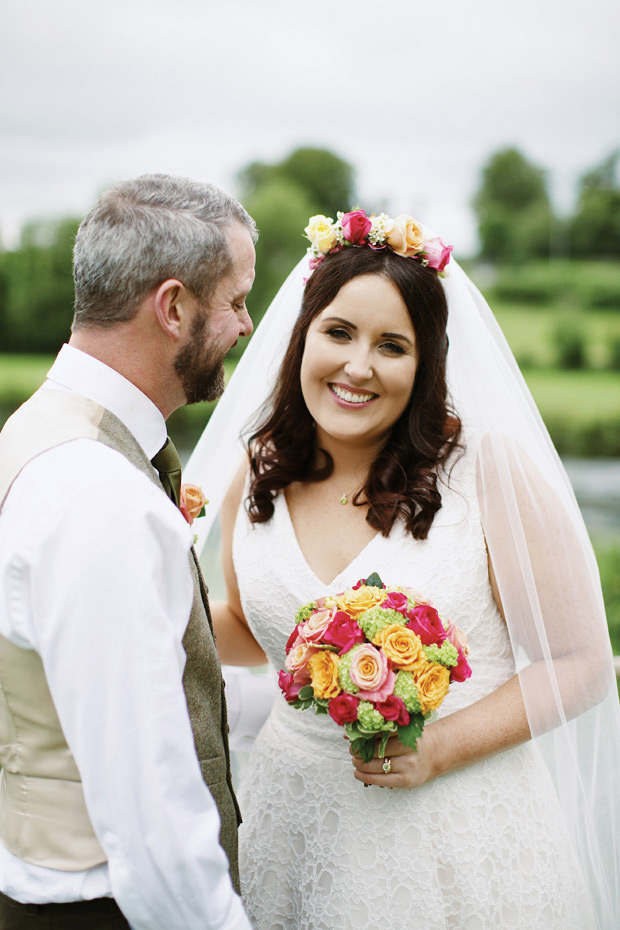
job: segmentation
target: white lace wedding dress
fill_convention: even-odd
[[[366,787],[354,778],[347,742],[332,718],[290,708],[278,693],[272,712],[258,737],[239,793],[244,821],[240,831],[242,884],[245,904],[257,930],[517,930],[590,930],[594,925],[585,889],[558,814],[553,787],[535,746],[530,743],[408,791]],[[282,666],[297,607],[325,593],[337,593],[376,570],[386,584],[405,584],[420,592],[468,634],[472,678],[453,686],[439,713],[448,714],[487,695],[514,674],[514,661],[505,625],[494,604],[488,580],[487,558],[476,498],[472,459],[468,454],[454,467],[449,489],[442,487],[443,503],[426,541],[417,541],[396,528],[387,539],[378,534],[329,586],[320,581],[308,566],[298,544],[283,494],[277,498],[274,517],[268,523],[251,526],[242,507],[235,527],[233,554],[245,615],[276,671]]]

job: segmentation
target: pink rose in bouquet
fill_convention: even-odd
[[[338,648],[340,656],[350,650],[353,645],[365,642],[366,638],[357,621],[344,611],[337,611],[332,621],[325,631],[323,638],[324,643]]]
[[[409,603],[407,596],[400,592],[395,591],[390,593],[382,603],[381,607],[393,609],[406,615],[408,609]]]
[[[360,699],[349,694],[342,694],[330,700],[328,710],[329,714],[337,724],[342,725],[345,723],[351,723],[357,720],[357,716]]]
[[[302,625],[300,622],[295,628],[291,634],[287,642],[285,649],[287,656],[292,648],[302,642],[302,639],[300,635],[300,629]]]
[[[418,635],[423,645],[430,645],[433,643],[442,643],[446,638],[447,634],[438,613],[435,608],[429,605],[419,605],[408,611],[407,615],[409,620],[406,626]]]
[[[293,674],[284,670],[280,670],[278,676],[278,683],[287,701],[290,702],[297,700],[299,692],[303,685],[302,683],[295,682]]]
[[[308,663],[310,659],[319,649],[304,642],[301,642],[292,648],[285,661],[285,668],[293,674],[296,682],[308,683],[310,680],[310,674],[307,668]]]
[[[462,682],[470,678],[472,673],[472,670],[462,649],[458,649],[458,660],[457,665],[452,667],[450,671],[450,675],[451,681]]]
[[[313,643],[320,642],[326,630],[330,625],[334,617],[335,611],[333,608],[325,608],[310,615],[307,621],[299,626],[298,630],[300,639],[308,643]]]
[[[361,244],[366,238],[372,227],[372,223],[371,219],[367,217],[364,210],[358,209],[344,214],[341,218],[341,224],[344,236],[346,240],[354,244]]]
[[[383,702],[376,703],[376,708],[386,720],[393,721],[400,725],[408,725],[410,717],[402,699],[391,693]]]
[[[363,644],[356,649],[351,661],[349,674],[354,684],[359,688],[358,697],[370,701],[384,701],[393,691],[395,680],[394,673],[390,670],[386,656],[381,650],[370,644]]]

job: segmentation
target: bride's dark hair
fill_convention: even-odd
[[[402,258],[388,249],[378,250],[353,247],[327,256],[311,275],[305,288],[300,315],[296,321],[272,397],[260,415],[263,420],[248,441],[252,475],[249,496],[249,517],[252,523],[266,522],[273,516],[275,496],[294,481],[321,481],[332,475],[333,459],[322,449],[318,464],[314,422],[306,406],[301,389],[300,373],[307,329],[316,316],[333,301],[341,288],[355,277],[370,274],[381,274],[397,288],[407,307],[415,331],[418,363],[410,400],[371,467],[366,482],[353,499],[354,505],[368,504],[367,522],[386,537],[399,516],[416,539],[425,539],[441,503],[436,475],[458,444],[462,423],[447,404],[446,361],[448,343],[446,331],[448,309],[444,291],[435,271],[410,258]]]

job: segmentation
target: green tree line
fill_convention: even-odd
[[[620,258],[620,187],[618,173],[618,151],[580,178],[573,216],[561,219],[554,213],[549,195],[548,174],[513,147],[493,154],[482,170],[480,184],[473,203],[478,222],[481,258],[506,270],[504,278],[510,288],[510,269],[514,267],[518,291],[520,263],[550,258],[615,259]],[[284,278],[304,253],[307,244],[302,232],[310,215],[321,213],[334,217],[338,209],[349,209],[357,203],[354,167],[325,148],[299,148],[278,163],[251,162],[238,175],[238,196],[256,220],[261,234],[257,247],[257,277],[250,301],[254,320],[258,322]],[[23,229],[17,249],[0,251],[0,352],[54,353],[68,336],[73,307],[72,248],[79,220],[72,218],[32,222]],[[618,306],[615,286],[610,297],[600,298]],[[362,204],[370,212],[375,204]]]

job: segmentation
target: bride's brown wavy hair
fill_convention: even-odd
[[[415,331],[418,365],[409,402],[372,465],[366,481],[352,500],[356,506],[368,505],[367,523],[387,537],[399,517],[414,538],[425,539],[442,502],[436,475],[459,444],[462,423],[448,405],[446,375],[448,309],[444,291],[436,272],[415,260],[399,256],[388,249],[378,250],[354,247],[326,256],[310,277],[305,288],[300,314],[295,324],[272,396],[258,416],[264,418],[248,440],[251,474],[248,515],[252,523],[266,522],[273,516],[275,497],[292,482],[323,481],[333,473],[333,461],[327,450],[317,449],[313,420],[305,404],[301,388],[300,372],[307,330],[317,315],[334,300],[341,288],[355,277],[377,273],[395,285],[406,305]]]

